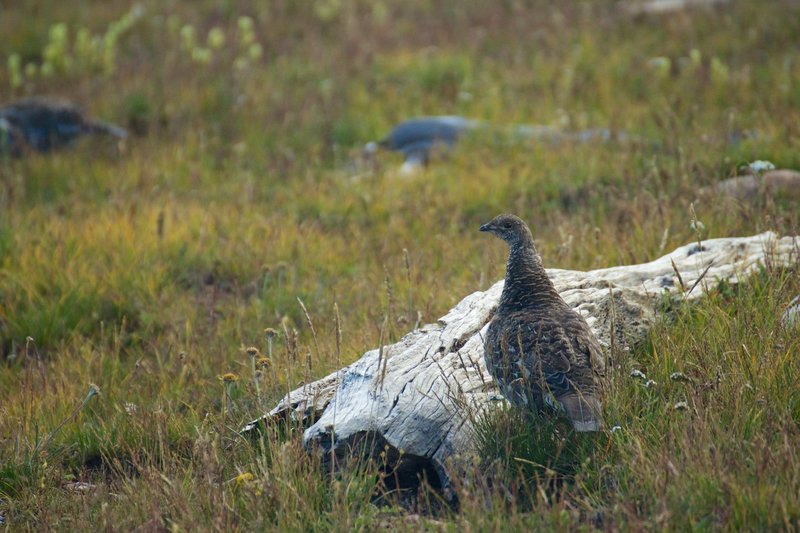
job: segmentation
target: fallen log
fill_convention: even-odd
[[[502,292],[503,280],[486,290],[467,296],[434,324],[426,325],[405,335],[399,342],[369,351],[349,366],[289,393],[272,411],[242,428],[244,433],[255,431],[260,424],[284,418],[311,425],[305,430],[304,443],[309,451],[329,457],[382,457],[400,478],[415,479],[423,471],[433,484],[447,485],[447,466],[455,457],[469,457],[474,450],[473,419],[499,397],[483,359],[483,336]],[[795,266],[800,262],[800,237],[779,237],[770,231],[750,237],[713,239],[688,244],[652,262],[583,272],[548,268],[548,273],[564,300],[584,316],[610,355],[626,349],[644,338],[656,319],[658,305],[666,294],[689,300],[700,298],[721,281],[736,285],[762,266],[769,268]]]

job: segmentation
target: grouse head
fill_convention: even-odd
[[[512,248],[527,245],[532,245],[533,241],[531,233],[525,222],[515,215],[509,214],[502,214],[480,227],[480,231],[485,232],[489,232],[502,239]]]

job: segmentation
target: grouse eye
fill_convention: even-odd
[[[505,222],[507,223],[504,223],[504,228],[509,229],[511,228],[511,224],[509,222]]]

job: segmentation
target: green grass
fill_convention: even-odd
[[[794,3],[744,1],[651,19],[626,17],[610,2],[550,4],[317,1],[311,3],[195,2],[143,2],[141,16],[125,18],[129,5],[115,0],[103,3],[17,2],[0,16],[0,100],[47,93],[79,101],[95,116],[128,126],[134,134],[122,149],[101,141],[82,142],[72,151],[0,163],[0,513],[14,530],[109,528],[340,530],[551,529],[788,529],[800,527],[799,336],[778,326],[783,306],[800,291],[796,269],[763,272],[741,288],[722,287],[694,306],[676,304],[644,345],[617,358],[604,408],[607,422],[622,428],[583,442],[505,412],[484,422],[483,463],[455,487],[460,506],[444,507],[436,493],[422,491],[409,513],[388,493],[377,465],[357,465],[334,475],[302,448],[300,427],[276,427],[255,443],[240,441],[234,429],[272,406],[287,390],[353,361],[384,338],[399,339],[417,320],[434,321],[464,296],[503,276],[505,249],[476,230],[498,212],[515,212],[530,223],[547,266],[583,269],[646,261],[697,238],[689,226],[692,202],[708,238],[759,233],[800,234],[800,209],[788,198],[762,199],[751,205],[698,198],[698,189],[735,174],[750,161],[766,158],[782,168],[800,168],[799,13]],[[419,176],[398,177],[399,156],[383,152],[375,169],[353,165],[363,143],[383,136],[395,121],[422,114],[460,114],[501,124],[552,124],[574,129],[609,127],[646,139],[648,143],[512,144],[467,141]],[[268,350],[263,330],[278,329],[271,367],[254,377],[245,346]],[[38,71],[15,88],[5,60],[13,53]],[[66,23],[68,60],[47,51],[51,26]],[[104,44],[90,52],[75,52],[80,27]],[[225,31],[225,46],[210,49],[205,38],[214,26]],[[658,383],[653,389],[628,376],[637,367]],[[254,20],[251,43],[239,27],[242,14]],[[75,480],[98,485],[85,494],[65,488]],[[72,417],[92,383],[102,390]],[[207,64],[192,61],[193,50],[209,48]],[[297,298],[305,303],[317,334],[316,343]],[[185,25],[193,26],[196,44],[185,46]],[[230,371],[240,379],[227,385],[217,378]],[[53,61],[53,75],[41,75],[43,61]],[[253,41],[261,45],[260,57],[249,55]],[[690,381],[671,381],[672,372],[682,372]]]

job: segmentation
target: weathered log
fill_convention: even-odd
[[[788,329],[800,326],[800,295],[798,295],[789,304],[782,315],[781,324]]]
[[[398,343],[369,351],[351,365],[291,392],[270,413],[246,426],[243,431],[253,431],[260,423],[283,417],[312,424],[304,433],[304,442],[309,451],[342,457],[356,455],[377,457],[382,452],[401,474],[415,474],[422,470],[438,473],[438,482],[447,482],[446,464],[455,456],[469,456],[474,449],[473,419],[499,396],[484,363],[482,337],[504,286],[501,280],[485,291],[468,295],[435,324],[427,325],[406,335]],[[690,300],[701,297],[723,280],[735,285],[764,265],[769,268],[797,265],[800,257],[800,237],[779,237],[768,231],[751,237],[714,239],[688,244],[657,260],[648,263],[582,272],[548,268],[548,274],[565,301],[581,313],[610,353],[616,353],[644,338],[656,318],[656,309],[666,293]]]

